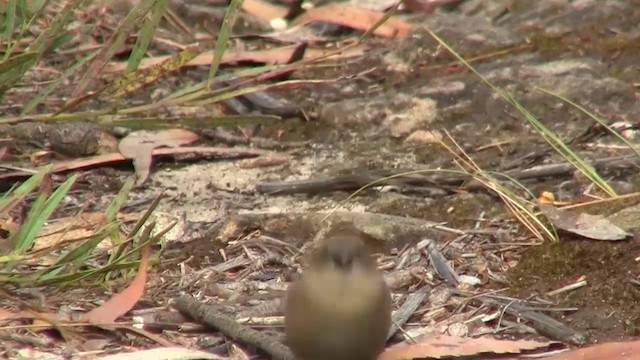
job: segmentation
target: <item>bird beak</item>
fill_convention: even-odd
[[[334,257],[334,261],[336,265],[340,268],[344,270],[350,270],[353,264],[353,256],[347,252],[341,252]]]

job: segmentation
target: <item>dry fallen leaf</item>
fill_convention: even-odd
[[[244,0],[242,4],[242,8],[245,12],[258,18],[268,23],[274,19],[283,18],[287,15],[288,9],[284,7],[271,4],[265,1],[261,0]]]
[[[245,159],[238,163],[239,168],[247,169],[280,165],[288,163],[290,160],[290,155],[286,153],[270,153],[262,156],[250,159]]]
[[[608,359],[615,360],[640,360],[640,341],[635,341],[631,342],[623,342],[607,343],[579,349],[572,351],[544,358],[544,360],[603,360]]]
[[[420,12],[424,14],[429,14],[436,10],[439,7],[445,6],[454,3],[459,2],[459,0],[405,0],[404,4],[407,10],[414,12]]]
[[[140,263],[138,271],[131,284],[120,293],[116,294],[100,306],[83,315],[81,319],[95,325],[112,324],[118,318],[131,310],[143,295],[146,283],[147,275],[147,268],[149,253],[149,246],[147,245],[142,250]]]
[[[562,230],[583,236],[584,237],[596,240],[622,240],[631,235],[612,223],[602,215],[594,215],[586,213],[581,213],[559,209],[549,204],[539,204],[540,209],[547,217],[555,227]]]
[[[128,158],[133,159],[133,163],[137,176],[136,186],[142,184],[148,177],[151,169],[152,161],[152,154],[154,149],[160,147],[178,147],[182,145],[192,143],[198,139],[198,135],[191,131],[180,129],[170,129],[156,132],[142,131],[137,131],[131,133],[120,141],[118,148],[121,154]]]
[[[426,336],[416,339],[417,343],[413,344],[398,344],[387,349],[377,360],[404,360],[424,358],[442,358],[471,356],[486,353],[500,354],[513,353],[519,353],[524,350],[533,350],[547,347],[555,343],[553,342],[540,342],[529,340],[517,340],[513,341],[505,340],[498,340],[488,336],[477,338],[466,338],[441,335],[436,336]]]
[[[200,154],[204,156],[214,156],[218,158],[232,158],[260,156],[266,153],[261,150],[245,148],[199,147],[182,147],[180,148],[166,148],[154,149],[151,155],[158,156],[163,156],[185,154]],[[91,157],[76,159],[54,163],[51,173],[53,174],[61,172],[80,170],[89,167],[114,165],[128,159],[121,154],[117,153],[110,153],[112,154],[99,155]],[[23,171],[18,170],[12,172],[0,173],[0,180],[14,180],[22,178],[27,178],[33,174],[33,172]]]
[[[292,25],[297,25],[323,21],[349,27],[361,31],[367,31],[374,25],[384,17],[384,13],[369,9],[364,9],[337,3],[332,3],[328,5],[309,10],[293,21]],[[409,36],[412,29],[412,25],[392,16],[383,24],[374,30],[373,34],[387,38],[405,38]]]
[[[268,49],[251,51],[230,50],[225,52],[222,59],[221,64],[236,64],[242,62],[250,62],[268,64],[284,64],[290,61],[292,55],[300,45],[291,45],[293,46],[277,47]],[[357,47],[347,49],[337,54],[330,56],[329,59],[345,59],[363,56],[368,49],[366,46],[362,45]],[[202,66],[207,66],[211,64],[213,57],[213,51],[208,51],[200,54],[184,65],[185,67]],[[159,64],[167,60],[170,56],[160,56],[156,57],[143,59],[138,68],[145,69]],[[329,49],[305,49],[304,59],[314,59],[325,55],[330,52],[335,52],[335,50]],[[129,64],[126,62],[113,62],[104,68],[106,72],[123,72]]]

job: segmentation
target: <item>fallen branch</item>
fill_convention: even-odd
[[[238,341],[257,347],[270,355],[272,359],[279,360],[290,360],[294,359],[293,355],[285,345],[273,337],[243,325],[221,312],[213,306],[203,304],[192,297],[187,295],[183,295],[177,299],[174,307],[195,320],[216,329],[226,336]]]
[[[475,191],[486,190],[486,186],[472,179],[470,175],[446,173],[437,173],[437,169],[423,168],[425,169],[410,169],[376,170],[366,173],[359,172],[354,174],[323,178],[315,178],[291,181],[264,182],[257,185],[256,190],[262,193],[275,194],[294,194],[298,193],[315,194],[336,191],[353,191],[376,181],[376,186],[396,186],[402,192],[416,191],[422,194],[427,193],[433,196],[441,196],[449,194],[453,188],[460,190]],[[520,181],[534,179],[564,176],[572,176],[576,165],[566,162],[562,163],[536,166],[527,169],[504,171],[505,177]],[[589,162],[596,170],[609,172],[635,169],[640,166],[640,159],[633,155],[602,158]],[[381,180],[391,176],[397,176],[388,180]],[[411,173],[410,175],[398,176],[398,174]],[[424,173],[415,173],[419,171],[424,171]]]

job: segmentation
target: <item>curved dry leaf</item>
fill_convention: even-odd
[[[289,46],[250,51],[227,51],[223,56],[221,64],[232,64],[247,61],[270,64],[283,64],[288,62],[299,45]],[[345,49],[337,54],[333,54],[328,58],[335,59],[345,59],[363,56],[370,48],[365,45],[360,45],[357,47]],[[188,62],[184,67],[207,66],[211,64],[213,57],[213,51],[208,51],[200,54]],[[170,58],[170,56],[158,56],[156,57],[143,59],[139,66],[139,69],[145,69],[160,64]],[[329,49],[311,49],[307,48],[304,55],[304,59],[314,59],[318,57],[325,56],[333,50]],[[105,72],[120,72],[126,70],[128,63],[123,61],[121,62],[113,62],[105,68]]]
[[[538,204],[541,210],[556,228],[582,236],[590,239],[599,240],[622,240],[629,236],[630,234],[614,224],[602,215],[594,215],[586,213],[580,213],[559,209],[549,204]]]
[[[152,154],[155,156],[175,156],[183,154],[198,154],[225,159],[251,157],[260,156],[268,153],[262,150],[236,147],[232,148],[212,147],[182,147],[178,148],[163,148],[153,150]],[[57,173],[82,169],[89,167],[104,166],[115,164],[125,161],[126,159],[122,154],[116,153],[110,153],[91,157],[59,162],[54,163],[51,173]],[[10,172],[0,173],[0,180],[10,180],[27,178],[33,174],[32,172],[20,170]]]
[[[601,360],[605,359],[626,360],[636,360],[640,359],[640,341],[635,341],[631,342],[625,342],[607,343],[580,349],[544,358],[546,360]]]
[[[458,2],[460,0],[405,0],[404,4],[405,4],[406,9],[412,12],[419,12],[425,14],[430,14],[435,11],[438,7],[442,7],[450,4]]]
[[[80,318],[85,321],[95,325],[112,324],[118,318],[132,309],[144,293],[144,289],[146,284],[147,274],[147,268],[149,253],[149,246],[145,246],[142,250],[140,263],[138,271],[131,284],[120,293],[116,294],[99,307],[92,310]]]
[[[170,129],[156,132],[142,131],[133,132],[121,140],[118,146],[119,152],[127,158],[132,159],[137,178],[136,185],[140,185],[148,178],[152,162],[152,154],[154,149],[160,147],[177,147],[194,142],[198,139],[198,135],[191,131],[180,129]]]
[[[389,347],[377,360],[404,360],[424,358],[443,358],[468,356],[491,353],[496,354],[519,353],[525,350],[533,350],[547,347],[555,342],[541,342],[529,340],[518,340],[514,341],[502,340],[498,340],[488,336],[477,338],[466,338],[441,335],[437,336],[426,336],[416,339],[418,343],[412,344],[401,344]]]
[[[245,0],[242,4],[242,8],[245,12],[258,18],[266,22],[276,19],[283,18],[287,15],[289,10],[282,6],[274,5],[270,3],[263,0]]]
[[[309,10],[294,20],[293,25],[307,24],[318,21],[323,21],[348,27],[362,31],[366,31],[383,18],[385,14],[381,12],[369,9],[364,9],[337,3],[331,3],[331,4]],[[412,25],[396,17],[391,17],[384,23],[373,31],[375,35],[387,38],[405,38],[409,36],[412,30]]]
[[[290,155],[286,153],[268,153],[266,154],[255,158],[247,159],[238,162],[238,167],[245,169],[250,169],[264,167],[275,166],[285,164],[290,162]]]

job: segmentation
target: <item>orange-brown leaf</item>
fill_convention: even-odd
[[[541,342],[526,340],[518,340],[514,341],[502,340],[498,340],[488,336],[477,338],[465,338],[442,335],[437,336],[426,336],[419,338],[415,344],[400,344],[389,348],[380,356],[378,360],[395,360],[406,359],[456,357],[470,356],[485,353],[503,354],[510,353],[519,353],[524,350],[532,350],[547,347],[555,342]]]
[[[83,316],[81,320],[97,325],[114,323],[116,319],[131,310],[143,295],[147,277],[147,268],[149,252],[148,245],[142,249],[140,265],[137,273],[131,284],[120,293],[116,294],[102,305],[92,310]]]
[[[362,31],[366,31],[369,29],[384,17],[384,13],[369,9],[364,9],[336,3],[331,4],[310,10],[294,20],[293,25],[305,24],[318,21],[323,21],[353,28]],[[409,24],[397,18],[392,17],[373,31],[374,35],[390,38],[406,38],[410,34],[412,26]]]

